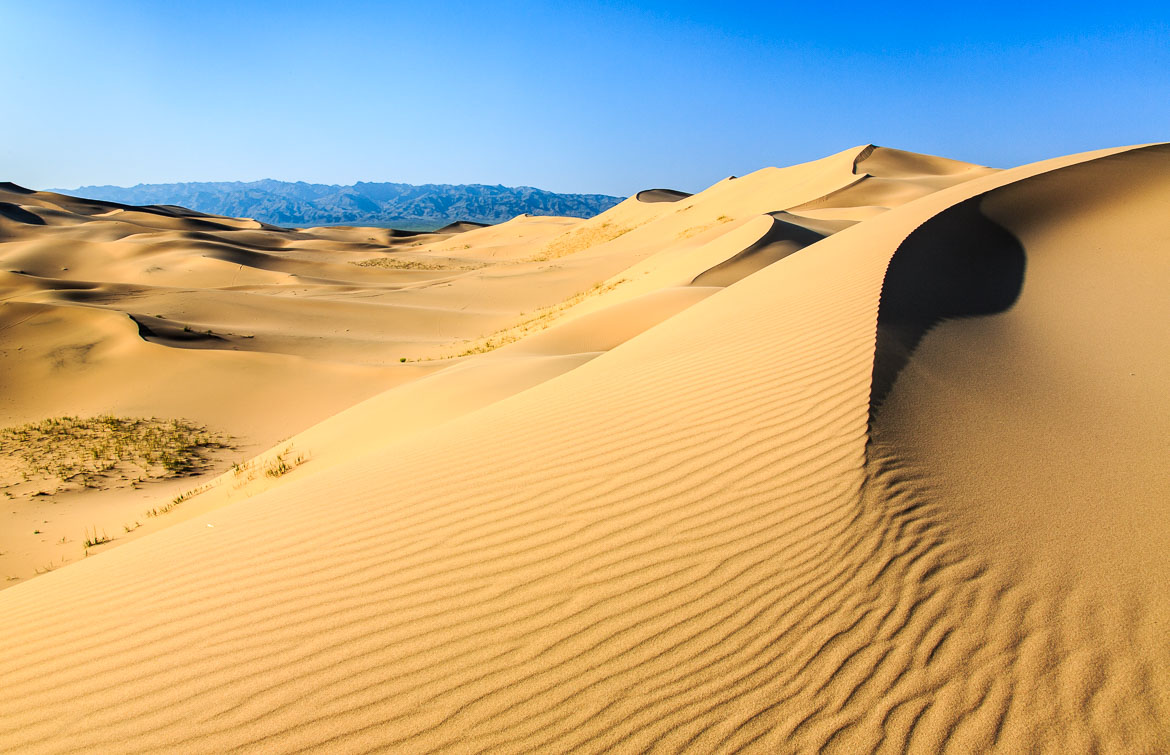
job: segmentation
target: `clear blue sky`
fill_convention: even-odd
[[[1096,148],[1170,139],[1170,10],[1166,4],[1053,4],[1046,8],[1027,2],[940,5],[827,3],[553,2],[96,2],[0,0],[0,178],[39,188],[168,181],[276,179],[348,184],[357,180],[531,185],[553,190],[626,194],[655,185],[696,191],[725,176],[812,159],[869,142],[1003,167]]]

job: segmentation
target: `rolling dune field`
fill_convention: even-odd
[[[0,185],[0,425],[14,427],[54,417],[116,415],[188,422],[220,439],[192,469],[135,481],[122,465],[94,478],[26,479],[1,464],[0,572],[0,750],[19,752],[949,752],[1163,752],[1170,742],[1170,297],[1170,145],[1156,144],[1077,154],[1002,171],[868,144],[809,163],[728,178],[697,194],[652,188],[589,220],[522,216],[492,227],[463,224],[426,235],[365,228],[284,229],[172,207],[129,207]],[[90,528],[115,536],[83,548]]]

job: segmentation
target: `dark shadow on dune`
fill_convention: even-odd
[[[34,191],[14,183],[12,182],[4,181],[0,183],[0,191],[4,191],[22,194],[31,194],[35,193]]]
[[[638,202],[650,203],[676,202],[691,196],[693,194],[670,189],[650,189],[638,192],[634,197]]]
[[[461,233],[480,228],[488,227],[489,224],[470,221],[455,221],[436,230],[432,233],[438,234],[457,233]],[[407,232],[398,232],[402,234]]]
[[[773,218],[773,225],[760,239],[734,256],[696,276],[689,284],[697,286],[728,286],[835,233],[854,225],[858,221],[819,219],[806,217],[785,211],[766,213]]]
[[[226,339],[209,331],[197,331],[188,326],[142,315],[130,314],[129,316],[138,328],[138,335],[142,340],[163,345],[191,348],[206,347],[214,347],[219,344],[224,343]]]
[[[951,207],[924,223],[905,239],[892,258],[885,277],[880,300],[870,402],[870,426],[901,372],[907,365],[926,333],[940,323],[950,319],[991,315],[1008,310],[1017,300],[1023,285],[1026,263],[1025,249],[1013,234],[984,215],[980,208],[984,194]]]
[[[692,286],[728,286],[824,238],[828,234],[776,217],[787,213],[773,213],[773,225],[761,238],[741,252],[702,273],[691,281]]]
[[[18,222],[35,225],[45,225],[45,220],[39,216],[15,204],[0,202],[0,216]]]

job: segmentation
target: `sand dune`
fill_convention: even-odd
[[[765,169],[671,202],[632,198],[592,220],[526,218],[452,235],[395,237],[368,229],[231,229],[173,228],[131,209],[96,220],[96,203],[7,189],[3,218],[2,352],[8,418],[114,409],[188,415],[225,429],[264,427],[273,406],[251,406],[268,388],[286,391],[288,440],[270,447],[253,471],[293,446],[307,461],[286,476],[229,471],[143,536],[0,592],[0,746],[8,750],[327,751],[1058,751],[1157,752],[1170,738],[1166,504],[1170,494],[1166,285],[1170,146],[1102,150],[1002,171],[867,145],[800,166]],[[144,388],[169,363],[177,394]],[[169,323],[195,323],[202,337],[185,340]],[[142,257],[173,277],[151,285]],[[326,374],[350,392],[321,390]]]
[[[638,192],[635,196],[636,201],[649,203],[668,202],[676,202],[691,196],[692,194],[676,190],[668,189],[651,189]]]

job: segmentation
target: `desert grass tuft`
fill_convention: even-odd
[[[556,304],[537,310],[520,322],[474,341],[459,352],[445,356],[411,360],[409,361],[431,361],[437,359],[459,358],[488,352],[517,341],[529,335],[548,328],[572,307],[591,297],[599,295],[615,289],[630,279],[622,278],[615,281],[595,283],[591,288],[576,294]]]
[[[278,478],[286,474],[302,464],[305,460],[304,456],[300,455],[290,460],[285,458],[291,452],[291,448],[287,448],[265,465],[265,475],[271,478]]]
[[[402,259],[391,257],[378,257],[351,262],[351,264],[362,267],[376,267],[390,269],[428,271],[465,271],[479,269],[487,265],[471,265],[443,264]],[[465,249],[470,247],[465,245]]]
[[[14,427],[0,428],[0,484],[32,483],[41,485],[40,495],[49,495],[70,488],[98,488],[115,481],[135,486],[147,480],[182,476],[203,471],[215,450],[230,448],[229,438],[198,425],[177,419],[138,418],[103,415],[94,418],[58,417]]]
[[[86,533],[85,531],[86,536],[83,542],[84,547],[88,549],[111,541],[111,538],[106,535],[104,529],[100,537],[97,533],[97,527],[94,526],[92,536],[87,528]]]
[[[545,261],[562,257],[611,241],[635,229],[638,225],[628,226],[618,225],[610,221],[602,221],[598,223],[586,222],[567,231],[549,242],[531,261]]]

